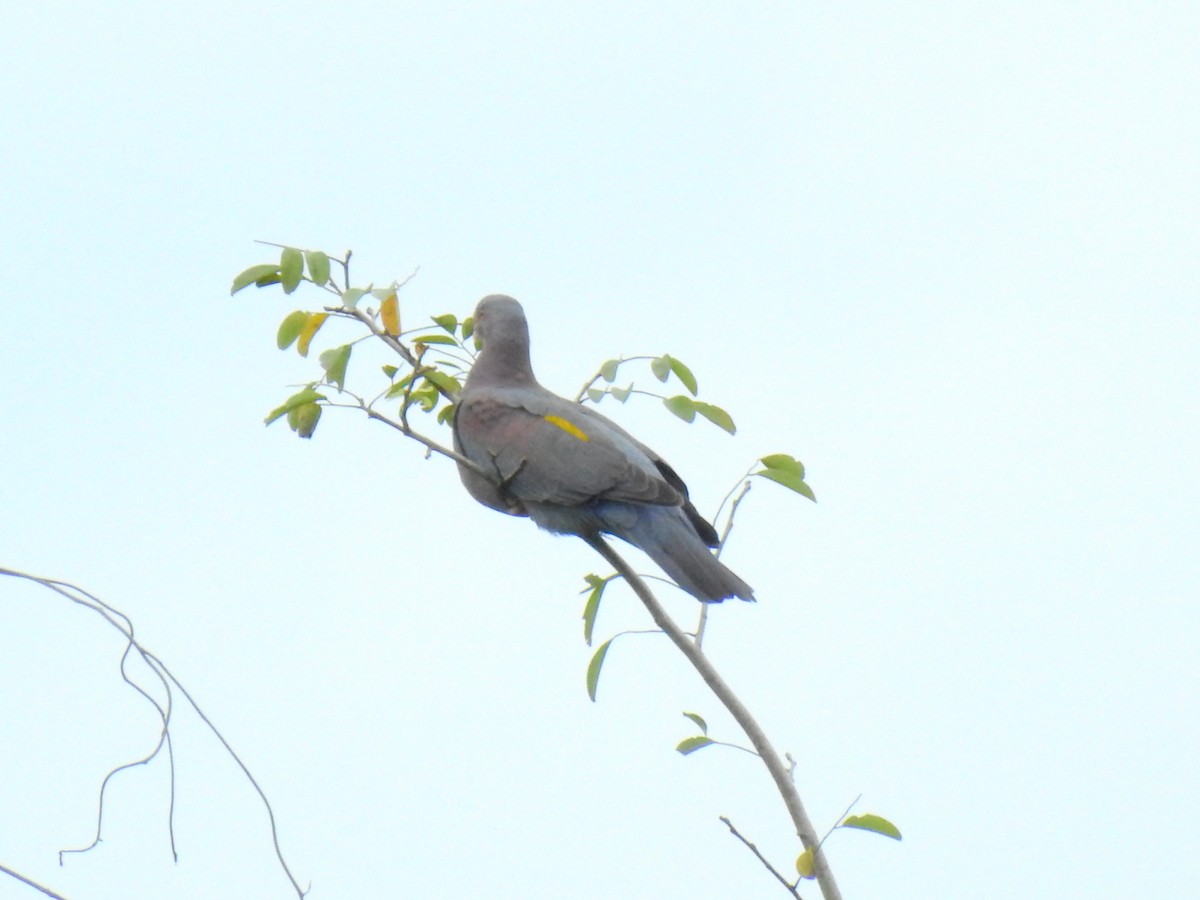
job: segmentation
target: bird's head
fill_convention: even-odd
[[[484,298],[478,303],[474,315],[474,334],[483,348],[474,368],[480,371],[480,377],[496,383],[534,382],[530,359],[530,341],[527,321],[521,305],[511,297],[495,293]]]

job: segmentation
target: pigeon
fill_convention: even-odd
[[[455,449],[488,475],[459,463],[460,476],[469,493],[481,504],[514,516],[528,516],[541,528],[556,534],[578,535],[594,545],[602,534],[613,535],[644,551],[679,587],[705,603],[733,597],[754,601],[752,589],[709,551],[719,544],[719,535],[690,502],[685,483],[661,457],[593,408],[559,397],[539,384],[532,371],[528,324],[520,303],[504,294],[484,297],[475,310],[474,329],[482,347],[463,389],[454,416]]]

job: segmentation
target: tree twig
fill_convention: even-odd
[[[15,871],[10,869],[2,864],[0,864],[0,872],[10,876],[32,888],[36,889],[46,896],[58,900],[68,900],[65,897],[37,883]]]
[[[732,503],[724,529],[720,536],[716,550],[716,555],[718,559],[725,546],[733,527],[734,521],[738,507],[751,488],[751,483],[747,477]],[[698,624],[695,633],[695,640],[697,647],[702,647],[707,624],[709,604],[701,603],[701,607]],[[725,504],[738,488],[736,484],[726,496],[718,508],[717,517],[718,519]]]
[[[738,838],[759,860],[766,869],[798,900],[802,900],[797,888],[794,884],[785,879],[761,853],[756,846],[741,834],[732,823],[728,817],[720,816],[719,820],[726,825],[734,836]]]
[[[148,764],[166,745],[171,773],[171,791],[169,821],[172,855],[178,860],[174,842],[174,760],[169,728],[173,705],[171,695],[172,685],[179,690],[237,764],[259,795],[267,812],[276,856],[283,871],[301,900],[307,892],[299,886],[282,854],[272,807],[264,792],[225,738],[186,689],[157,656],[142,646],[134,637],[133,627],[128,617],[81,588],[71,584],[0,567],[0,574],[39,584],[100,615],[123,635],[127,642],[120,666],[122,678],[155,707],[163,724],[157,746],[144,758],[116,767],[108,773],[101,785],[96,835],[89,847],[60,851],[60,865],[63,854],[85,852],[95,847],[100,841],[103,819],[105,792],[110,781],[117,773],[136,766]],[[132,652],[136,652],[159,679],[167,694],[166,703],[161,703],[130,678],[125,668],[126,661]]]

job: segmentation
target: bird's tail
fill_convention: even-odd
[[[754,601],[753,589],[715,557],[679,509],[672,507],[649,507],[642,509],[635,524],[617,535],[645,552],[683,589],[703,602],[718,602],[733,596],[748,601]]]

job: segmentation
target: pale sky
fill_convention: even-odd
[[[0,236],[9,258],[1,347],[9,378],[0,410],[0,565],[78,584],[124,612],[234,745],[273,801],[284,856],[311,897],[770,898],[787,896],[717,819],[725,814],[785,872],[800,848],[759,762],[733,749],[675,753],[699,712],[716,738],[739,741],[732,722],[664,638],[634,634],[612,645],[594,705],[585,692],[582,575],[607,571],[584,545],[475,505],[449,465],[358,415],[327,412],[312,442],[261,419],[317,366],[273,345],[285,314],[325,302],[317,292],[227,291],[238,270],[273,257],[255,238],[354,254],[359,284],[417,275],[400,296],[406,323],[447,311],[465,316],[484,293],[516,295],[530,315],[535,369],[548,388],[571,395],[607,357],[670,352],[691,366],[705,398],[735,415],[739,435],[677,421],[653,401],[601,407],[672,462],[708,515],[756,457],[782,451],[804,460],[818,505],[759,482],[744,503],[725,558],[760,600],[714,607],[706,647],[780,748],[796,757],[799,789],[818,828],[832,826],[850,802],[895,821],[904,841],[839,830],[826,846],[846,898],[1194,897],[1200,664],[1200,477],[1200,11],[1190,3],[809,4],[349,3],[28,3],[7,11],[0,51],[6,98],[0,133]],[[165,759],[113,779],[101,846],[58,867],[57,851],[90,842],[102,776],[154,747],[157,718],[117,671],[123,643],[98,617],[41,588],[0,577],[0,862],[74,900],[296,896],[271,853],[267,818],[235,766],[184,704],[175,711],[177,865],[167,846]],[[599,616],[597,639],[650,624],[633,595],[613,587]],[[351,364],[350,383],[378,387],[376,366]],[[0,874],[0,900],[39,894]],[[697,613],[690,597],[663,596],[684,623]]]

